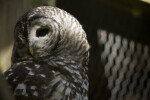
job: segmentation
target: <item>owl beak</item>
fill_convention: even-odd
[[[32,56],[34,55],[34,53],[32,47],[29,47],[29,51]]]

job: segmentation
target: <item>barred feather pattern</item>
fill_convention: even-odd
[[[38,7],[31,10],[24,14],[18,21],[15,28],[14,35],[15,39],[12,57],[12,64],[10,68],[4,74],[5,79],[8,83],[8,87],[12,90],[13,95],[15,96],[16,100],[88,100],[88,85],[89,87],[88,78],[88,69],[89,49],[90,47],[87,40],[85,32],[79,22],[71,15],[65,11],[55,7],[44,6]],[[37,34],[40,29],[42,30],[45,29],[39,36]],[[33,54],[29,50],[29,48],[32,48]]]
[[[51,57],[48,63],[46,63],[47,61],[48,60],[44,61],[38,63],[33,61],[27,61],[25,62],[17,63],[13,66],[6,72],[5,73],[5,80],[7,80],[10,85],[8,87],[13,91],[13,95],[15,96],[17,100],[43,100],[43,99],[50,100],[88,100],[88,85],[89,87],[87,72],[87,66],[83,68],[82,64],[68,58],[60,57],[54,58],[56,57]]]

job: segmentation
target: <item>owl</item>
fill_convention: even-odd
[[[38,7],[31,10],[27,12],[17,21],[16,26],[14,32],[14,38],[15,38],[13,50],[11,63],[11,67],[4,73],[4,78],[8,83],[8,87],[12,92],[13,96],[18,100],[88,100],[88,84],[89,86],[88,77],[88,69],[89,49],[90,47],[86,37],[86,34],[79,22],[71,15],[65,11],[55,7],[45,6],[41,6],[43,7]]]

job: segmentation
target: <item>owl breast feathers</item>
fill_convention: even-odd
[[[15,39],[13,51],[12,56],[11,66],[4,74],[5,79],[8,83],[8,87],[12,92],[16,100],[88,100],[88,75],[87,77],[88,67],[87,69],[89,54],[89,45],[87,41],[86,34],[79,22],[71,15],[65,11],[55,7],[44,6],[42,7],[38,7],[29,11],[22,16],[18,21],[15,28],[14,35]]]

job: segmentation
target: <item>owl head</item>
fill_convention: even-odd
[[[55,7],[45,6],[41,6],[43,7],[38,7],[29,11],[22,16],[18,21],[15,28],[14,34],[15,39],[12,57],[12,64],[13,64],[20,61],[33,59],[38,60],[42,60],[47,57],[51,57],[64,56],[70,57],[75,60],[78,60],[84,62],[89,59],[88,58],[89,45],[87,41],[86,34],[79,22],[71,15],[65,11]]]

